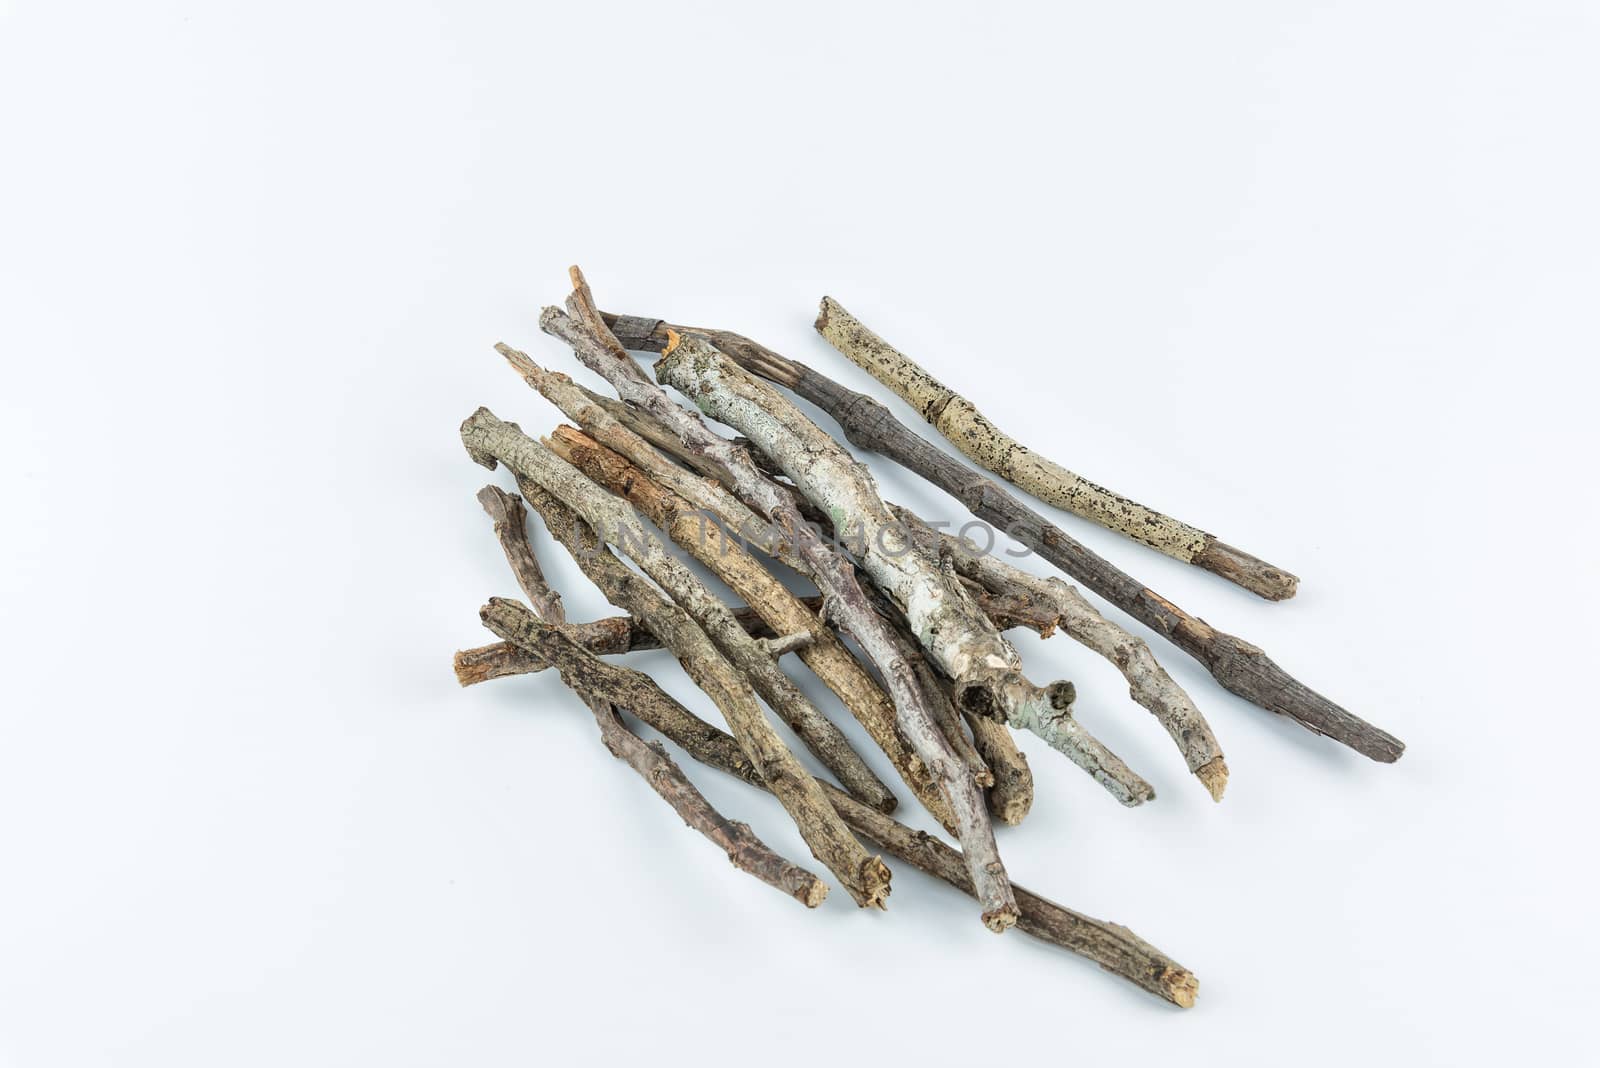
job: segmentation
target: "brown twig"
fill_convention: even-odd
[[[557,625],[540,621],[529,609],[515,602],[494,598],[479,613],[487,627],[533,657],[556,667],[565,683],[576,691],[589,707],[600,730],[603,743],[613,755],[636,771],[691,827],[723,849],[732,865],[779,889],[812,909],[827,896],[827,883],[775,853],[756,836],[748,825],[722,816],[693,785],[658,743],[646,743],[630,731],[614,710],[620,703],[648,721],[679,722],[690,714],[642,673],[600,662]],[[739,774],[737,763],[726,770]]]

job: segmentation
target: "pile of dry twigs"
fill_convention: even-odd
[[[1114,663],[1213,799],[1222,799],[1229,771],[1210,725],[1141,639],[1104,618],[1076,588],[1059,578],[1040,578],[931,527],[909,510],[882,499],[871,471],[784,395],[786,390],[829,413],[846,440],[915,472],[1204,665],[1223,688],[1382,762],[1397,760],[1403,744],[1293,679],[1255,645],[1205,624],[1082,545],[1001,485],[920,438],[878,402],[740,335],[600,311],[576,266],[565,310],[546,308],[539,325],[612,386],[620,400],[596,394],[503,344],[497,349],[522,377],[574,422],[538,441],[481,408],[460,428],[473,460],[514,474],[521,497],[490,486],[479,495],[529,604],[495,597],[481,611],[482,623],[502,641],[455,654],[461,684],[554,668],[593,713],[605,744],[740,869],[815,907],[829,886],[711,807],[659,743],[645,743],[619,714],[625,710],[701,761],[776,795],[812,852],[860,906],[885,906],[891,870],[863,841],[974,896],[990,930],[1020,929],[1074,952],[1182,1007],[1194,1003],[1195,975],[1123,927],[1078,914],[1013,884],[997,849],[992,820],[1018,824],[1031,807],[1034,777],[1008,731],[1031,730],[1130,807],[1154,798],[1152,787],[1074,719],[1071,682],[1031,682],[1004,631],[1022,626],[1047,636],[1057,629]],[[1186,524],[1111,492],[1026,449],[827,297],[815,326],[830,343],[909,403],[968,458],[1030,494],[1277,601],[1294,594],[1297,578]],[[908,791],[959,842],[959,849],[890,818],[896,795],[778,664],[793,652],[859,721]],[[569,624],[527,540],[525,501],[622,615]],[[642,673],[600,656],[665,646],[721,713],[727,732],[701,719]],[[649,529],[653,527],[728,585],[746,604],[727,606]],[[812,777],[768,721],[762,702],[785,722],[839,785]],[[821,596],[797,598],[769,567],[776,560],[807,577]],[[629,351],[661,353],[651,379]],[[671,399],[663,385],[694,401],[698,412]],[[711,430],[707,418],[733,428],[738,439]]]

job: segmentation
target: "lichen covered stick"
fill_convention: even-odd
[[[899,602],[919,642],[956,685],[957,705],[1002,719],[1014,727],[1032,731],[1081,767],[1123,804],[1135,805],[1154,797],[1154,790],[1075,720],[1070,711],[1075,692],[1068,682],[1039,688],[1022,674],[1019,656],[952,576],[937,562],[906,543],[903,530],[882,501],[870,471],[773,388],[742,369],[702,336],[677,334],[656,365],[657,376],[696,402],[709,416],[738,430],[777,463],[800,491],[828,514],[837,535],[860,548],[861,564],[876,584]]]
[[[851,444],[879,453],[955,497],[977,517],[1002,530],[1199,661],[1222,687],[1262,708],[1291,719],[1374,760],[1393,763],[1404,750],[1403,742],[1300,683],[1251,642],[1213,627],[1164,598],[1076,540],[989,477],[970,468],[915,433],[872,396],[848,389],[812,368],[729,331],[711,331],[714,342],[748,370],[790,390],[830,414]],[[607,315],[621,342],[631,349],[658,352],[666,346],[668,331],[679,329],[658,319]]]
[[[863,325],[833,299],[824,296],[815,327],[838,350],[900,396],[970,459],[1034,496],[1180,560],[1212,572],[1268,600],[1282,600],[1294,596],[1299,579],[1196,528],[1115,493],[1027,449],[991,423],[969,400],[959,395]]]
[[[910,511],[891,504],[891,509],[917,537],[931,537],[942,547],[958,573],[975,580],[992,591],[1048,608],[1056,623],[1068,636],[1110,661],[1126,678],[1131,698],[1152,713],[1178,747],[1190,769],[1217,802],[1221,800],[1229,774],[1223,753],[1207,721],[1186,693],[1159,664],[1144,641],[1104,618],[1075,588],[1056,578],[1040,578],[1013,566],[992,553],[971,553],[958,536],[936,535]]]
[[[618,354],[557,309],[547,307],[540,317],[541,328],[569,345],[581,361],[612,384],[624,401],[635,404],[664,422],[686,446],[730,480],[743,501],[793,538],[797,557],[825,597],[825,615],[853,636],[882,676],[894,702],[901,735],[920,758],[949,805],[987,927],[999,933],[1015,923],[1017,910],[980,790],[938,729],[913,671],[899,655],[890,626],[872,611],[856,580],[853,566],[834,548],[824,543],[803,523],[790,498],[756,468],[748,453],[710,431],[697,415],[678,405],[627,356]]]
[[[1091,918],[1059,905],[1019,886],[1013,888],[1019,904],[1019,930],[1073,953],[1179,1007],[1188,1008],[1194,1005],[1199,985],[1194,974],[1122,925]],[[937,838],[911,828],[859,802],[825,782],[820,786],[838,813],[855,833],[879,844],[889,854],[973,897],[977,897],[964,855]],[[637,704],[621,702],[629,711],[685,750],[694,759],[731,775],[752,786],[767,789],[732,738],[668,698],[668,702]]]
[[[543,489],[632,556],[642,569],[679,602],[675,606],[654,593],[639,577],[621,586],[629,601],[618,606],[640,617],[677,656],[688,674],[718,705],[739,742],[789,812],[814,855],[835,874],[860,906],[882,905],[889,889],[889,872],[879,859],[863,852],[822,797],[816,783],[786,747],[760,709],[748,678],[735,669],[691,616],[697,616],[719,631],[723,648],[733,641],[725,630],[736,629],[741,640],[750,641],[730,612],[678,561],[645,532],[633,509],[598,487],[512,424],[502,422],[486,409],[480,409],[462,425],[462,441],[472,459],[490,468],[502,462],[517,475],[525,498],[537,508],[536,493]]]

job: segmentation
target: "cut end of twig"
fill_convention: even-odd
[[[514,370],[526,378],[533,379],[543,373],[543,369],[523,352],[515,349],[503,342],[496,342],[494,348],[504,357]]]
[[[581,289],[587,287],[587,283],[582,271],[578,265],[571,265],[568,270],[569,278],[571,285],[576,289]]]
[[[472,651],[457,651],[453,658],[453,667],[459,686],[466,687],[486,681],[490,677],[488,664],[479,657],[472,656]]]
[[[798,889],[794,895],[796,899],[808,908],[816,908],[825,900],[829,892],[829,885],[820,878],[811,877],[810,881]]]
[[[982,914],[982,921],[985,927],[995,933],[1000,934],[1016,924],[1018,919],[1018,910],[1013,906],[1007,906],[998,909],[986,911]]]
[[[1198,994],[1199,981],[1193,973],[1181,968],[1166,969],[1158,978],[1157,983],[1163,993],[1173,1004],[1185,1009],[1193,1007]]]
[[[1295,595],[1299,581],[1298,577],[1212,537],[1190,562],[1270,601],[1287,600]]]
[[[663,358],[670,356],[682,341],[682,335],[676,331],[669,328],[667,331],[667,342],[663,349],[661,354]]]
[[[1196,769],[1194,773],[1211,795],[1215,802],[1221,802],[1225,791],[1229,774],[1227,766],[1223,757],[1219,756]]]
[[[825,295],[821,299],[818,314],[813,327],[819,332],[825,331],[831,309],[837,303],[830,297]]]

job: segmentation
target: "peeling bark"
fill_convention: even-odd
[[[623,399],[656,416],[707,463],[734,481],[741,500],[794,537],[796,554],[825,597],[825,614],[854,636],[884,678],[893,699],[901,734],[921,759],[949,803],[983,911],[984,925],[999,933],[1016,922],[1016,907],[979,789],[939,731],[913,672],[897,653],[890,628],[870,611],[850,563],[806,529],[791,501],[755,467],[747,453],[709,431],[697,416],[678,406],[628,358],[619,356],[554,308],[541,314],[541,328],[570,345],[581,361],[607,379]]]
[[[682,564],[646,533],[633,510],[597,486],[511,424],[500,421],[486,409],[480,409],[462,425],[462,440],[470,456],[488,468],[502,462],[517,475],[525,498],[537,508],[539,489],[561,502],[630,556],[679,603],[671,605],[625,568],[633,583],[616,575],[618,589],[628,597],[620,606],[640,617],[677,656],[693,680],[716,702],[742,746],[789,812],[814,855],[836,875],[860,906],[881,905],[889,890],[889,872],[879,859],[863,852],[829,808],[816,783],[784,745],[760,709],[746,677],[737,672],[691,615],[705,620],[731,645],[730,629],[746,642],[751,641],[727,610]],[[574,554],[581,567],[602,557],[598,550],[588,561]],[[774,662],[758,651],[766,665]]]
[[[1068,682],[1039,687],[1023,677],[1018,655],[942,566],[907,544],[905,532],[883,503],[870,471],[771,387],[750,375],[703,337],[679,334],[656,365],[657,376],[695,401],[708,415],[744,434],[782,469],[798,489],[827,513],[837,534],[858,545],[862,565],[873,580],[900,603],[920,644],[955,683],[958,705],[1001,718],[1015,728],[1031,730],[1082,768],[1123,804],[1135,805],[1154,797],[1154,790],[1075,720],[1070,711],[1075,693]]]
[[[833,299],[824,296],[815,326],[818,332],[846,356],[900,396],[970,459],[1034,496],[1180,560],[1208,570],[1274,602],[1293,596],[1299,580],[1293,575],[1222,542],[1210,534],[1119,495],[1027,449],[993,425],[969,400],[952,391],[853,317]]]
[[[1199,661],[1223,688],[1271,712],[1288,717],[1313,732],[1335,740],[1376,761],[1393,762],[1404,752],[1404,743],[1300,683],[1249,641],[1210,626],[1137,581],[1066,533],[992,479],[967,467],[910,430],[876,399],[843,386],[806,365],[787,358],[735,333],[711,331],[719,348],[733,356],[746,369],[788,389],[827,412],[839,424],[848,441],[860,448],[877,452],[952,495],[979,518],[1002,530]],[[660,320],[629,316],[608,317],[621,343],[634,350],[659,352],[665,347],[670,326]]]
[[[723,817],[693,785],[658,743],[646,743],[630,731],[616,713],[612,702],[624,704],[648,721],[677,722],[692,716],[644,674],[598,661],[554,624],[541,621],[521,604],[494,598],[480,612],[486,626],[534,658],[557,667],[563,679],[588,705],[601,732],[603,743],[614,756],[635,770],[691,827],[723,849],[733,866],[788,894],[811,909],[820,904],[829,891],[826,883],[772,851],[746,824]],[[677,706],[668,714],[657,712],[665,706]],[[738,774],[737,765],[725,769]]]

